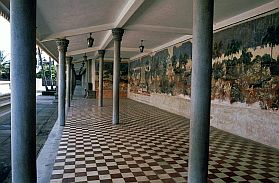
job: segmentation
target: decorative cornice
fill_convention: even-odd
[[[116,28],[112,29],[112,31],[113,39],[118,41],[122,41],[122,37],[124,33],[124,29],[120,28]]]
[[[57,40],[56,41],[57,46],[59,53],[60,51],[63,52],[67,52],[67,48],[69,43],[69,40],[65,39],[59,39]]]

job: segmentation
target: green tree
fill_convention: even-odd
[[[4,53],[5,52],[0,50],[0,71],[1,73],[4,68],[4,64],[3,66],[4,63],[3,62],[5,61],[6,57],[4,54]]]
[[[10,61],[6,59],[8,57],[3,53],[5,52],[0,50],[0,78],[7,79],[9,79],[10,71]]]
[[[279,44],[279,27],[278,25],[276,29],[275,26],[270,26],[272,27],[268,27],[267,30],[266,35],[263,37],[262,42],[265,45],[270,44],[268,45],[272,48],[270,48],[270,56],[272,60],[272,54],[273,48],[274,46]]]

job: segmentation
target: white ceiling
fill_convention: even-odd
[[[193,5],[192,0],[78,0],[37,0],[37,40],[50,53],[57,58],[58,54],[55,43],[55,39],[67,37],[70,41],[67,55],[73,56],[75,60],[81,60],[86,51],[89,58],[96,58],[98,49],[109,49],[106,53],[105,57],[113,57],[113,45],[111,29],[117,27],[124,28],[125,32],[123,37],[122,46],[124,51],[121,52],[121,57],[126,58],[136,57],[139,53],[138,48],[140,40],[144,40],[145,52],[155,51],[178,41],[182,41],[192,36],[192,7]],[[269,11],[279,7],[279,0],[215,0],[214,27],[215,30],[246,19]],[[87,48],[86,40],[90,32],[93,32],[93,36],[95,40],[93,48]],[[8,4],[9,0],[0,0],[8,8]]]

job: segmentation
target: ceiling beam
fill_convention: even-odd
[[[67,37],[75,36],[84,34],[97,32],[109,30],[113,28],[114,26],[114,24],[112,23],[110,24],[106,24],[94,26],[86,27],[75,29],[63,31],[58,33],[52,34],[45,36],[42,38],[42,42],[50,41],[52,40],[59,39]]]
[[[126,5],[123,10],[120,14],[116,20],[114,24],[114,27],[118,28],[122,28],[128,21],[132,16],[139,8],[144,2],[146,0],[130,0]],[[101,44],[100,49],[106,49],[108,45],[109,45],[113,38],[112,33],[111,31],[108,31],[104,39]]]
[[[123,27],[132,16],[137,10],[144,2],[146,0],[130,0],[126,5],[116,20],[113,24],[106,24],[98,26],[89,27],[85,28],[70,30],[55,34],[49,36],[43,39],[44,41],[56,39],[58,37],[56,36],[61,36],[68,37],[72,35],[82,34],[90,32],[92,32],[94,27],[95,33],[98,29],[98,31],[102,31],[114,28],[119,28]],[[112,31],[107,31],[107,33],[104,38],[100,46],[99,47],[89,48],[67,52],[67,56],[71,56],[85,53],[92,52],[99,50],[106,49],[108,45],[109,45],[113,38],[112,33]],[[122,49],[121,51],[138,51],[138,48],[128,48],[125,50],[125,48],[120,48]],[[98,54],[96,51],[94,58],[98,58]]]
[[[265,4],[256,8],[247,11],[243,13],[227,19],[226,20],[215,23],[214,22],[213,28],[214,32],[217,32],[226,28],[230,26],[233,26],[240,23],[251,20],[251,18],[257,18],[260,16],[264,16],[268,13],[274,11],[279,11],[279,0],[275,0],[273,1]],[[192,39],[192,35],[186,35],[174,40],[164,44],[158,47],[151,49],[152,51],[144,53],[142,53],[130,58],[130,61],[132,61],[148,55],[153,52],[157,52],[161,50],[176,44]]]
[[[278,10],[279,6],[279,0],[275,0],[271,2],[250,10],[227,19],[223,21],[218,22],[213,25],[213,30],[216,32],[223,29],[228,27],[229,26],[233,26],[237,24],[242,23],[245,21],[248,21],[252,19],[250,18],[254,18],[257,17],[257,19],[259,15],[266,15],[266,13],[274,10]]]
[[[58,60],[56,56],[51,52],[49,50],[40,40],[39,37],[40,37],[37,31],[36,32],[36,44],[51,57],[56,61],[58,62]],[[1,15],[5,18],[10,22],[10,9],[7,7],[0,1],[0,17]]]
[[[50,56],[57,62],[58,62],[58,58],[51,52],[50,52],[46,46],[40,42],[38,38],[36,38],[36,44],[45,52]]]
[[[135,48],[121,47],[121,52],[139,52],[139,48]],[[107,48],[106,50],[114,51],[114,49],[112,46],[111,48]],[[144,49],[144,51],[148,52],[152,51],[152,49]]]
[[[181,43],[179,42],[183,42],[192,38],[192,35],[187,35],[180,37],[172,41],[166,43],[162,45],[152,49],[149,49],[152,51],[147,51],[144,53],[142,53],[130,58],[130,60],[134,60],[140,58],[144,56],[146,56],[153,52],[157,52],[164,49],[176,44]]]
[[[2,15],[5,19],[9,20],[10,18],[10,11],[8,7],[6,7],[0,0],[0,15]]]
[[[142,31],[157,32],[174,33],[180,34],[184,34],[191,35],[192,33],[192,29],[190,28],[181,28],[173,27],[161,26],[149,25],[137,24],[135,25],[130,25],[126,27],[125,26],[125,30],[138,31]]]
[[[104,60],[104,62],[113,62],[114,60],[114,58],[105,57]],[[121,61],[121,63],[128,63],[129,59],[130,58],[122,58]],[[74,64],[78,64],[83,62],[85,60],[78,60],[71,62]],[[99,62],[99,59],[94,60],[97,62]]]
[[[66,53],[67,56],[71,56],[87,53],[97,51],[99,50],[99,47],[90,47],[92,48],[87,48],[79,50],[71,51],[70,51]]]
[[[67,56],[71,56],[87,53],[96,51],[100,50],[99,47],[95,47],[91,48],[88,48],[79,50],[71,51],[67,52],[66,54]],[[139,52],[139,48],[135,48],[121,47],[121,52]],[[112,51],[115,49],[112,47],[105,50]],[[144,49],[145,52],[149,52],[153,50],[150,49]]]

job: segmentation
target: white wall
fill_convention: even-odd
[[[243,107],[223,104],[219,104],[215,102],[211,104],[211,126],[215,127],[222,130],[250,139],[272,147],[279,148],[279,116],[278,112],[263,110],[250,107]],[[150,105],[154,106],[167,111],[189,118],[191,113],[190,106],[191,104],[190,99],[184,98],[177,96],[170,96],[163,94],[151,94],[150,96],[132,93],[128,91],[128,98]]]

